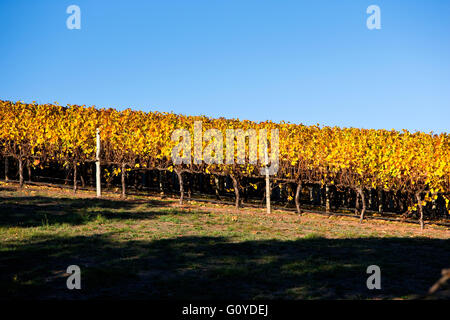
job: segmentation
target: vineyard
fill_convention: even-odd
[[[290,123],[254,122],[246,120],[177,115],[172,113],[134,111],[129,109],[122,111],[73,105],[65,107],[58,105],[0,101],[0,152],[5,169],[5,180],[17,173],[21,187],[24,183],[24,170],[28,172],[29,180],[44,173],[57,177],[60,173],[66,181],[71,174],[75,193],[79,185],[94,184],[96,153],[96,133],[99,128],[102,145],[100,155],[103,181],[107,184],[120,181],[122,196],[126,195],[126,185],[134,182],[134,187],[157,187],[161,192],[178,189],[182,203],[185,193],[200,192],[221,198],[233,195],[237,209],[241,206],[242,200],[263,199],[266,195],[264,188],[264,176],[260,170],[264,165],[261,161],[251,164],[249,160],[251,151],[246,143],[246,164],[194,163],[173,164],[172,152],[178,141],[171,140],[174,130],[185,129],[194,135],[194,122],[201,121],[203,133],[212,128],[218,130],[226,137],[226,129],[266,130],[270,138],[273,128],[279,132],[279,161],[277,174],[270,177],[273,200],[281,204],[292,205],[301,214],[303,204],[323,204],[327,212],[341,207],[354,208],[363,219],[368,208],[379,212],[388,211],[407,217],[417,218],[423,228],[425,219],[448,218],[450,206],[450,136],[446,133],[439,134],[404,131],[311,126]],[[223,158],[229,152],[239,156],[233,140],[232,144],[223,147]],[[202,140],[203,152],[210,149],[211,139]],[[198,151],[193,146],[191,158]],[[267,151],[270,153],[273,146],[269,143]],[[258,153],[262,152],[260,143]]]

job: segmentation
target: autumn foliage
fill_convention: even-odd
[[[193,121],[202,121],[204,131],[211,128],[222,130],[224,138],[226,129],[274,129],[279,129],[279,171],[273,179],[300,184],[315,183],[353,189],[360,194],[364,203],[364,191],[371,189],[406,192],[414,195],[418,201],[412,209],[422,210],[422,206],[441,195],[449,209],[450,189],[450,136],[446,133],[436,134],[430,133],[387,130],[310,126],[300,124],[264,122],[258,123],[245,120],[188,116],[167,113],[134,111],[129,109],[122,111],[72,105],[65,107],[47,104],[28,104],[20,102],[0,101],[0,145],[3,156],[13,157],[21,163],[26,162],[34,166],[41,166],[48,162],[56,162],[65,166],[74,166],[95,160],[96,128],[100,128],[102,143],[102,163],[118,164],[118,172],[126,167],[130,168],[170,170],[232,176],[238,182],[244,177],[258,177],[260,164],[196,164],[173,166],[170,156],[175,143],[170,136],[175,129],[185,128],[193,134]]]

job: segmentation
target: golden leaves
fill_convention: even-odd
[[[177,115],[169,113],[135,111],[130,109],[122,111],[72,105],[65,107],[47,104],[42,105],[19,102],[0,101],[0,146],[3,153],[41,160],[35,160],[35,165],[42,164],[43,155],[66,164],[94,160],[96,147],[95,130],[100,127],[103,150],[102,159],[114,163],[125,163],[137,169],[152,166],[173,170],[170,159],[174,143],[171,139],[172,131],[182,128],[187,129],[193,137],[194,121],[203,121],[203,130],[218,129],[225,138],[227,129],[257,130],[275,128],[279,130],[280,164],[277,178],[291,180],[302,175],[314,173],[314,180],[321,183],[372,188],[381,187],[385,189],[413,191],[420,190],[430,190],[430,196],[423,201],[432,201],[437,193],[449,192],[450,178],[450,139],[448,134],[433,135],[420,132],[412,133],[407,131],[383,130],[311,126],[282,122],[277,124],[270,121],[257,123],[246,120]],[[256,165],[201,165],[195,169],[207,173],[227,174],[232,170],[239,170],[244,177],[257,174]],[[249,150],[246,142],[245,150],[233,151],[235,155],[248,154]]]

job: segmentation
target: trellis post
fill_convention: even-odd
[[[265,159],[265,172],[266,190],[266,205],[267,213],[271,213],[270,194],[270,188],[269,169],[269,162],[268,157],[267,144],[265,147],[265,155],[264,153]]]
[[[97,197],[101,197],[101,175],[100,156],[101,147],[100,134],[100,130],[98,127],[96,130],[96,191]]]

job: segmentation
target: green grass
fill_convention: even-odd
[[[185,208],[174,206],[175,201],[143,198],[128,200],[74,197],[70,194],[36,189],[21,192],[3,187],[0,191],[0,298],[75,299],[103,298],[136,299],[347,299],[409,298],[425,293],[439,277],[441,269],[450,266],[450,249],[448,229],[433,229],[421,234],[410,226],[395,228],[393,224],[360,224],[319,216],[299,216],[289,213],[262,214],[262,211],[246,210],[236,213],[232,209],[192,205]],[[382,273],[382,290],[374,291],[366,289],[366,267],[373,264],[380,265]],[[81,268],[82,291],[67,290],[65,269],[73,263]]]

